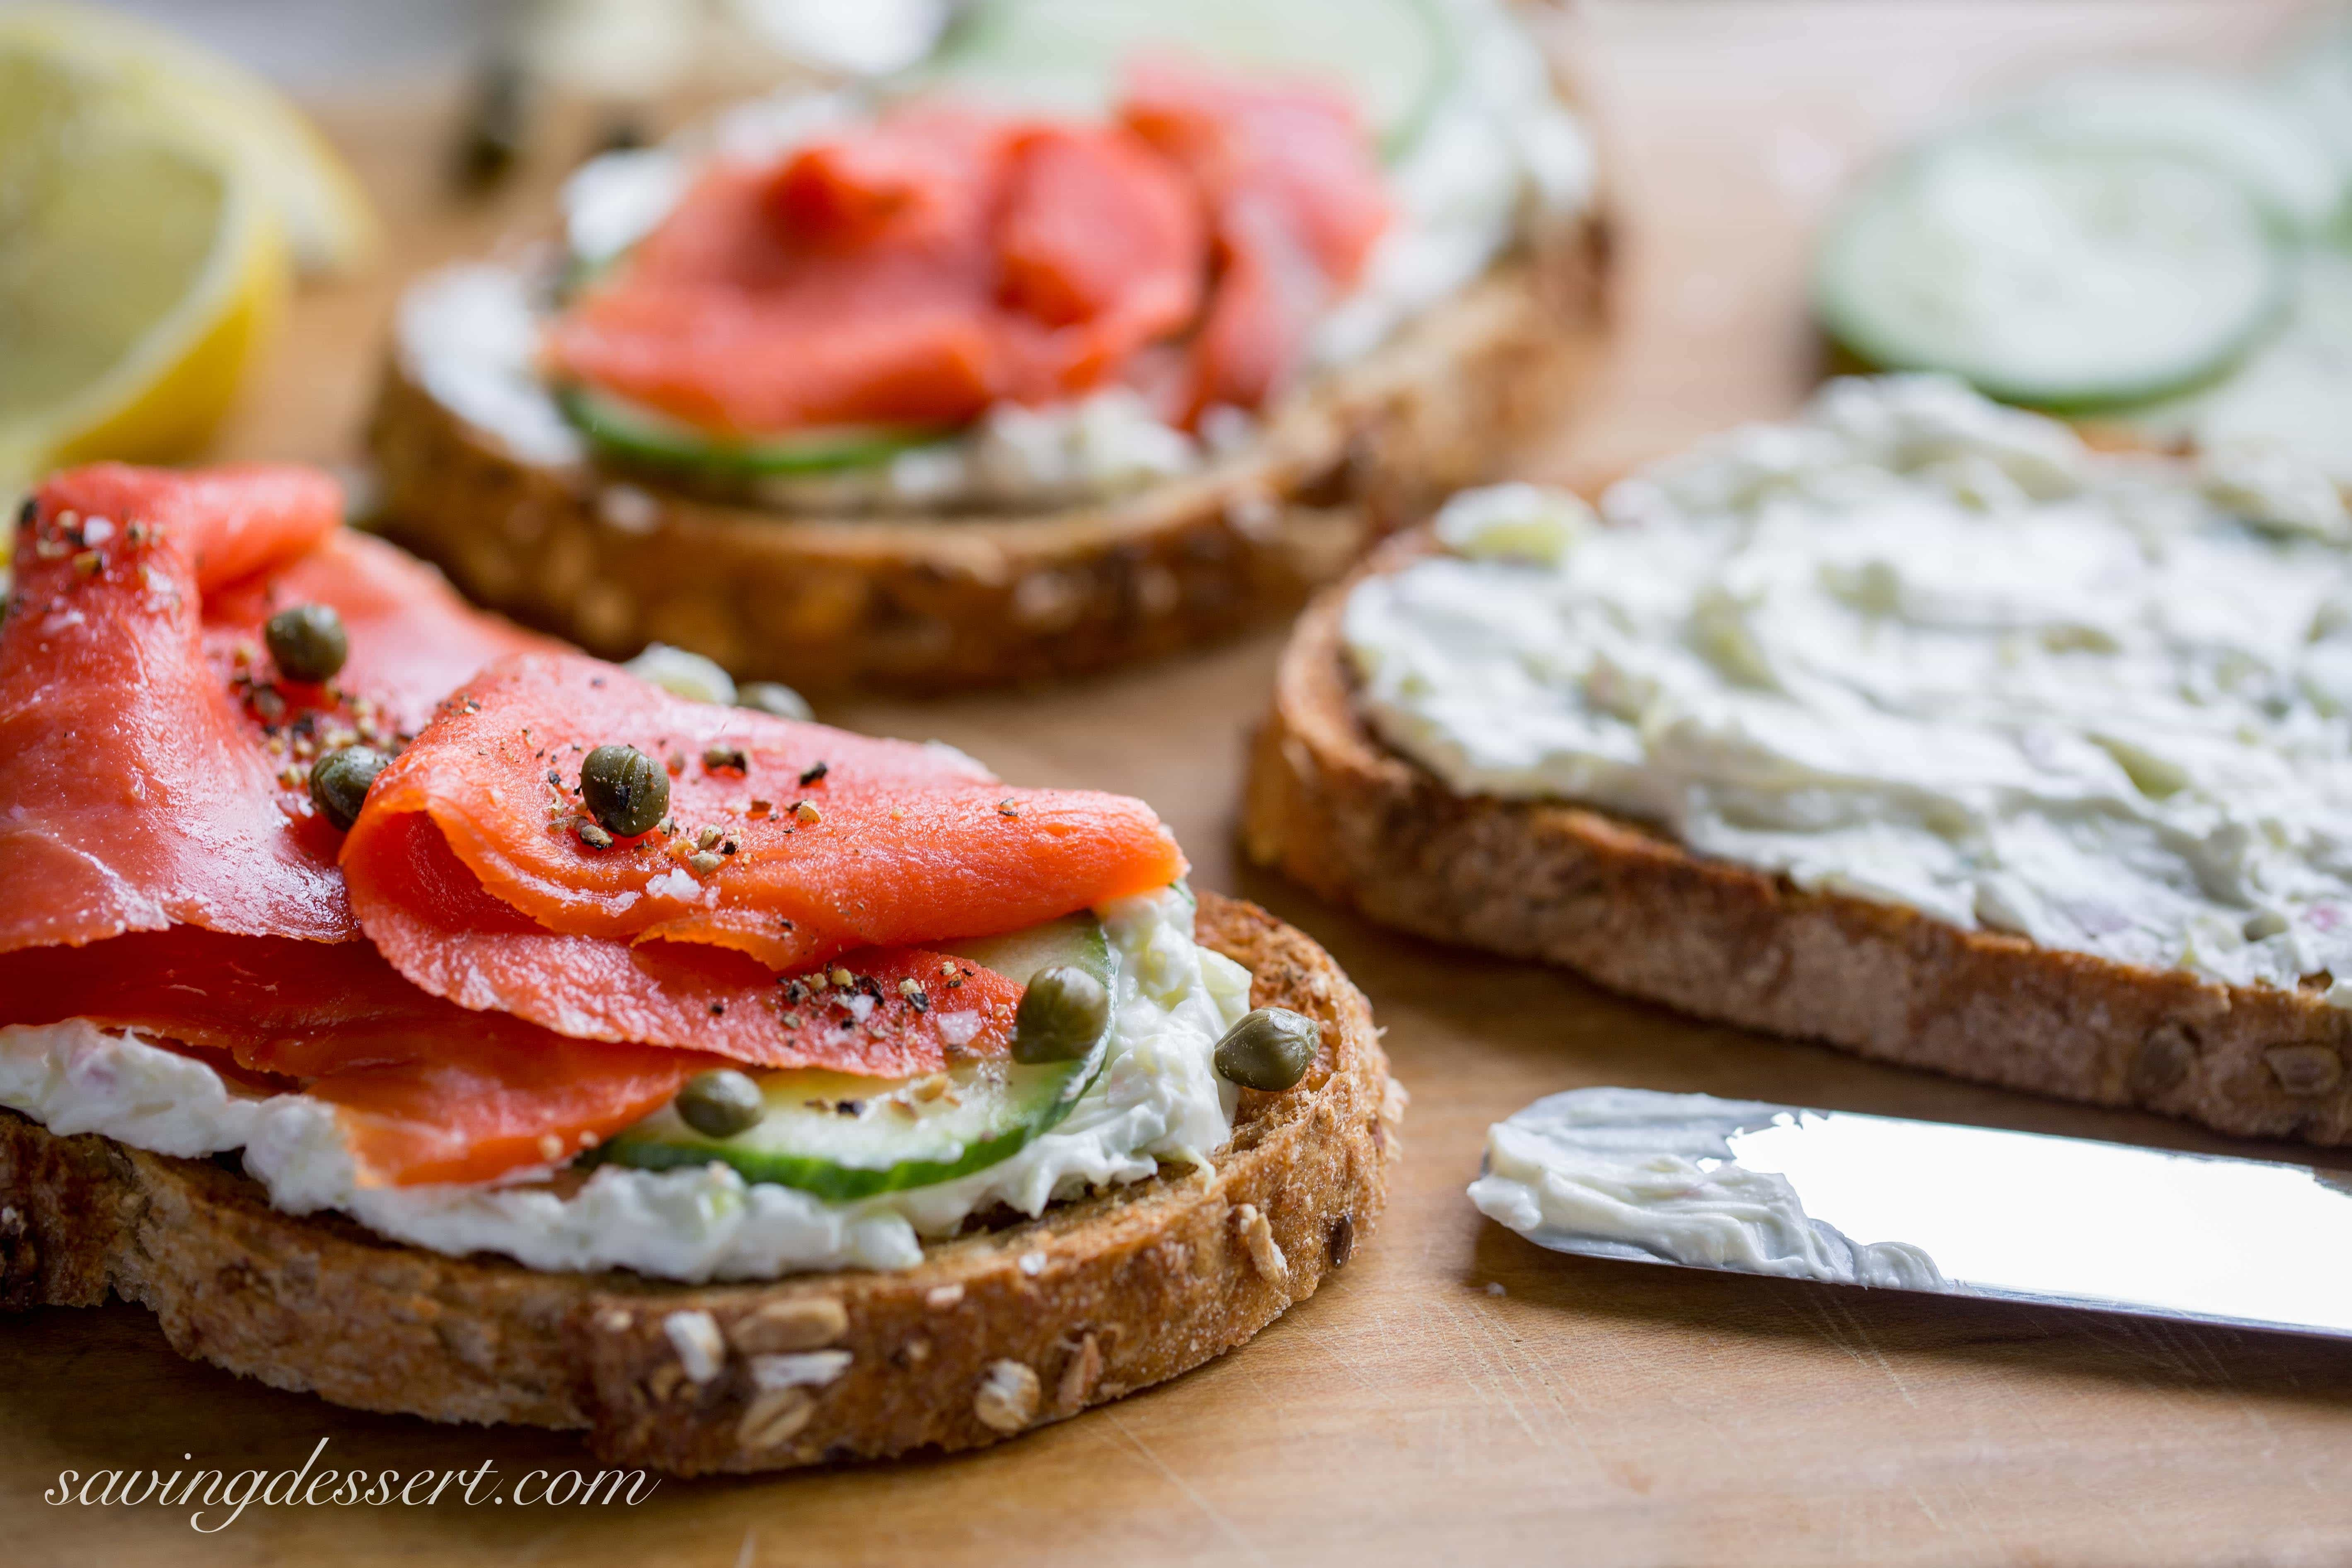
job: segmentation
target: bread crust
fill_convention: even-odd
[[[443,567],[468,596],[615,658],[658,639],[709,655],[740,677],[782,680],[812,690],[851,685],[928,692],[1075,675],[1196,647],[1296,607],[1313,586],[1341,573],[1372,541],[1424,515],[1446,492],[1487,477],[1515,447],[1552,425],[1597,364],[1605,337],[1611,230],[1597,212],[1543,231],[1362,360],[1308,380],[1268,411],[1256,441],[1202,473],[1110,501],[1028,515],[964,514],[828,518],[791,516],[708,501],[596,467],[529,462],[431,396],[396,351],[388,361],[369,431],[386,533]]]
[[[1612,988],[1713,1020],[1834,1044],[1871,1058],[2074,1100],[2156,1110],[2233,1133],[2352,1142],[2352,1088],[2343,1069],[2352,1015],[2324,1003],[2320,987],[2239,986],[2041,947],[2012,934],[1959,929],[1905,908],[1797,888],[1784,879],[1694,853],[1643,826],[1575,805],[1465,796],[1376,739],[1360,719],[1339,637],[1342,601],[1355,581],[1399,567],[1433,548],[1425,529],[1391,541],[1352,577],[1320,595],[1300,620],[1279,664],[1272,711],[1255,737],[1242,826],[1246,855],[1378,920],[1422,935],[1571,967]]]
[[[1245,1341],[1348,1259],[1381,1215],[1400,1108],[1364,998],[1318,945],[1248,903],[1202,894],[1199,939],[1253,970],[1253,1003],[1307,1012],[1323,1026],[1323,1052],[1301,1086],[1281,1096],[1244,1091],[1233,1142],[1211,1172],[1177,1172],[1048,1210],[1043,1217],[932,1245],[913,1269],[810,1275],[761,1283],[682,1286],[626,1273],[541,1273],[488,1255],[455,1258],[389,1241],[334,1215],[294,1217],[270,1208],[258,1184],[212,1163],[150,1154],[95,1135],[62,1137],[0,1109],[0,1306],[96,1305],[111,1291],[153,1310],[174,1349],[282,1388],[312,1391],[338,1404],[439,1419],[582,1428],[603,1460],[685,1474],[757,1470],[984,1445],[1179,1374]],[[752,1355],[846,1351],[847,1366],[824,1387],[761,1391],[753,1384]],[[707,1313],[724,1347],[714,1374],[697,1382],[666,1325],[679,1313]]]

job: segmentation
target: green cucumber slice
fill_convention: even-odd
[[[696,1131],[668,1106],[606,1142],[599,1158],[647,1170],[725,1163],[751,1181],[789,1185],[829,1200],[852,1201],[956,1179],[1005,1160],[1062,1121],[1100,1072],[1108,1052],[1108,1030],[1084,1059],[1029,1065],[1002,1058],[956,1064],[945,1072],[912,1079],[879,1079],[811,1068],[755,1073],[767,1110],[761,1123],[723,1140]],[[1083,912],[1009,935],[966,942],[946,949],[1024,983],[1045,967],[1072,963],[1087,968],[1108,987],[1115,977],[1109,944],[1098,921]]]
[[[1099,921],[1091,912],[1083,911],[1009,934],[941,945],[940,951],[968,959],[1025,986],[1036,972],[1063,963],[1084,967],[1108,988],[1114,978],[1108,939]]]
[[[1351,91],[1385,153],[1392,159],[1412,144],[1434,107],[1453,87],[1459,68],[1454,32],[1431,0],[976,0],[959,14],[933,54],[904,79],[909,89],[950,88],[993,102],[1078,114],[1103,114],[1112,104],[1123,68],[1138,55],[1159,51],[1213,63],[1338,81]]]
[[[1828,331],[1854,354],[1883,368],[1949,371],[2000,399],[2062,409],[2138,401],[2195,385],[2228,369],[2273,325],[2287,298],[2293,256],[2255,201],[2232,178],[2206,164],[2141,148],[2053,144],[1990,130],[1962,134],[1917,152],[1871,183],[1836,218],[1818,262],[1815,305]]]
[[[2145,66],[2095,69],[2065,76],[2036,93],[2000,121],[2013,132],[2054,142],[2138,147],[2205,162],[2235,179],[2279,221],[2305,235],[2322,230],[2342,207],[2347,180],[2325,144],[2297,119],[2249,87],[2181,68]]]
[[[557,389],[557,400],[566,417],[600,450],[630,461],[733,479],[827,471],[877,465],[908,449],[935,442],[951,433],[935,429],[884,426],[842,426],[816,428],[764,437],[739,439],[715,436],[607,393],[576,385]]]

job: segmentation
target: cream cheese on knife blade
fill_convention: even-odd
[[[2337,1170],[1990,1128],[1619,1088],[1593,1088],[1550,1095],[1490,1129],[1486,1168],[1469,1193],[1479,1210],[1546,1248],[1569,1254],[2294,1331],[2352,1339],[2352,1184]]]
[[[1740,1166],[1728,1142],[1739,1130],[1769,1123],[1777,1108],[1761,1104],[1622,1089],[1596,1089],[1550,1096],[1489,1129],[1485,1168],[1468,1194],[1482,1214],[1534,1240],[1553,1233],[1621,1242],[1675,1262],[1830,1282],[1923,1290],[1944,1288],[1937,1265],[1915,1246],[1894,1242],[1859,1244],[1810,1216],[1786,1176]]]

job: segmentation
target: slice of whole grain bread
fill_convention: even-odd
[[[1323,593],[1302,617],[1281,659],[1271,713],[1255,736],[1243,819],[1248,856],[1380,921],[1420,934],[1575,968],[1608,986],[1714,1020],[1826,1042],[1876,1058],[2076,1100],[2158,1110],[2235,1133],[2352,1143],[2352,1092],[2342,1054],[2352,1042],[2352,1014],[2326,1004],[2319,976],[2297,989],[2243,987],[2041,947],[2013,934],[1959,929],[1902,907],[1795,888],[1784,879],[1694,853],[1649,827],[1573,805],[1460,796],[1431,773],[1381,742],[1359,718],[1340,637],[1341,603],[1354,581],[1399,567],[1432,547],[1424,530],[1389,542],[1353,578]]]
[[[1296,607],[1312,586],[1340,573],[1375,539],[1422,516],[1445,493],[1489,476],[1514,448],[1552,426],[1597,363],[1604,340],[1609,228],[1595,214],[1535,235],[1472,285],[1359,361],[1307,380],[1266,411],[1255,440],[1201,472],[1108,501],[1021,515],[971,513],[823,518],[720,504],[601,467],[529,462],[436,399],[396,352],[388,362],[370,431],[386,533],[444,567],[467,595],[611,657],[625,658],[654,639],[708,654],[740,677],[782,680],[808,690],[855,685],[925,692],[1082,673],[1194,647]]]
[[[215,1163],[149,1154],[95,1135],[62,1137],[0,1109],[0,1306],[93,1305],[113,1293],[153,1310],[174,1349],[282,1388],[311,1391],[339,1404],[443,1419],[583,1428],[604,1460],[684,1473],[756,1470],[987,1444],[1179,1374],[1245,1341],[1344,1263],[1381,1215],[1403,1096],[1390,1081],[1364,998],[1318,945],[1254,906],[1202,893],[1199,938],[1253,970],[1253,1005],[1289,1006],[1322,1024],[1323,1050],[1301,1085],[1280,1096],[1244,1090],[1233,1141],[1208,1172],[1180,1170],[931,1247],[916,1268],[803,1276],[766,1283],[680,1285],[623,1273],[541,1273],[491,1256],[454,1258],[386,1240],[335,1215],[295,1217],[271,1208],[258,1184]],[[820,1385],[761,1376],[764,1357],[845,1352],[839,1373]],[[713,1350],[706,1364],[680,1343]]]

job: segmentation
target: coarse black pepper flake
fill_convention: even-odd
[[[24,500],[19,510],[17,522],[20,528],[29,529],[34,526],[38,515],[38,506],[35,498],[27,496]]]
[[[799,774],[798,783],[803,788],[811,786],[824,779],[829,772],[829,764],[821,758]]]
[[[748,758],[741,747],[721,744],[714,744],[704,749],[702,762],[706,772],[730,771],[739,773],[748,773]]]
[[[722,1016],[727,1008],[724,1001],[713,1001],[709,1005],[709,1013],[713,1016]]]
[[[1009,819],[1017,819],[1020,815],[1019,805],[1014,799],[1007,798],[997,803],[997,811],[1001,816]]]

